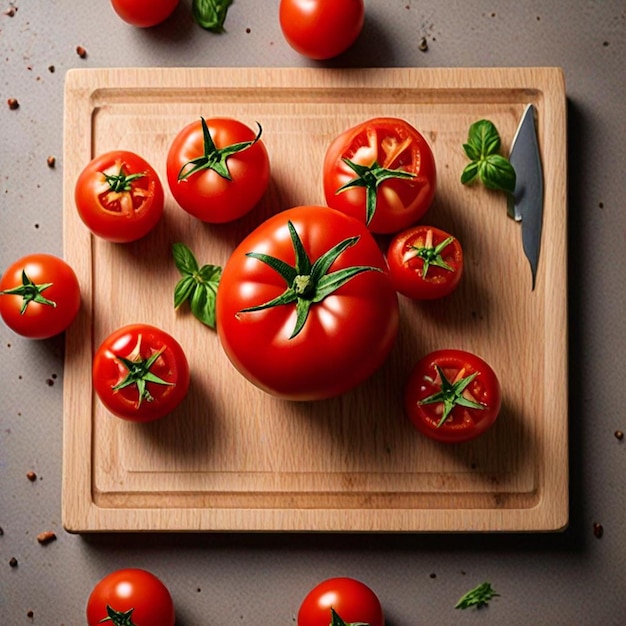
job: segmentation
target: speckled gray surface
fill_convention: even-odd
[[[437,67],[554,65],[564,67],[567,85],[569,128],[570,382],[571,511],[569,529],[557,535],[173,535],[81,537],[64,533],[61,524],[63,338],[31,343],[0,325],[0,621],[8,626],[33,623],[48,626],[85,624],[84,605],[93,585],[109,571],[126,566],[146,567],[161,577],[170,588],[177,607],[178,626],[252,624],[263,626],[294,623],[299,603],[312,585],[329,576],[348,575],[363,579],[378,593],[386,612],[388,626],[415,626],[419,624],[531,624],[608,626],[626,623],[626,493],[625,489],[626,443],[615,438],[615,430],[626,430],[622,358],[626,354],[625,301],[626,288],[625,123],[626,6],[622,0],[597,0],[508,2],[504,0],[366,0],[367,20],[360,39],[349,52],[327,64],[333,66],[398,66]],[[0,0],[0,270],[31,250],[62,254],[62,127],[64,74],[72,67],[189,66],[305,66],[315,64],[295,54],[282,39],[277,17],[277,0],[236,0],[228,13],[226,34],[214,35],[200,29],[191,20],[190,0],[182,0],[170,21],[144,32],[121,23],[106,0]],[[453,609],[457,597],[482,580],[489,580],[500,594],[486,609],[460,612]],[[58,540],[44,547],[35,538],[43,530],[54,530]],[[603,537],[593,535],[594,521],[603,524]],[[5,103],[15,97],[21,106],[13,111]],[[418,48],[422,36],[429,42],[427,52]],[[83,60],[75,51],[80,44],[88,53]],[[57,159],[54,169],[45,162],[51,154]],[[34,483],[26,478],[29,470],[38,474]]]

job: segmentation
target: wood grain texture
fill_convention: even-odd
[[[71,70],[66,77],[64,133],[64,252],[79,277],[83,298],[82,313],[67,333],[64,404],[63,523],[69,531],[548,531],[562,529],[568,520],[565,91],[563,73],[557,68],[407,69],[346,70],[326,69],[124,69]],[[171,303],[178,275],[171,258],[171,244],[180,241],[192,247],[201,263],[224,264],[230,252],[249,230],[276,211],[303,204],[323,204],[321,165],[327,145],[344,128],[378,115],[404,117],[425,135],[434,149],[439,179],[436,201],[423,220],[458,235],[465,250],[467,268],[460,288],[443,302],[417,303],[401,298],[401,331],[388,363],[361,387],[341,397],[317,403],[289,403],[272,398],[252,386],[236,372],[222,352],[216,334]],[[233,116],[252,126],[259,120],[272,165],[272,183],[260,205],[237,223],[217,226],[202,224],[180,209],[167,189],[164,159],[176,132],[199,116]],[[193,377],[188,397],[175,413],[154,424],[130,424],[109,415],[93,394],[90,381],[91,359],[99,343],[115,328],[134,321],[158,325],[178,338],[188,355]],[[503,387],[504,405],[496,425],[479,440],[458,446],[442,446],[420,436],[409,424],[400,407],[404,382],[413,364],[424,352],[441,347],[458,347],[479,353],[497,370]],[[524,108],[528,102],[535,104],[546,184],[543,239],[536,289],[532,292],[530,270],[522,251],[519,225],[507,218],[505,197],[478,186],[465,188],[458,181],[466,159],[461,147],[472,121],[490,118],[500,130],[506,152]],[[72,196],[77,175],[92,157],[117,147],[139,152],[157,169],[167,190],[164,220],[140,242],[119,246],[92,237],[78,217]]]

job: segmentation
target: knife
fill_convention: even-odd
[[[508,216],[521,223],[523,251],[529,261],[532,275],[532,291],[535,287],[541,242],[543,212],[544,188],[543,175],[535,120],[536,108],[530,103],[524,111],[520,124],[513,139],[509,159],[516,172],[516,184],[513,194],[508,197]]]

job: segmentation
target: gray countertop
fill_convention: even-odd
[[[93,585],[109,571],[130,566],[148,568],[166,583],[174,598],[179,626],[250,624],[265,626],[294,623],[298,607],[309,589],[325,578],[344,574],[363,580],[377,592],[385,609],[388,626],[479,624],[617,625],[626,623],[626,492],[625,488],[626,442],[615,437],[616,430],[626,430],[621,359],[626,353],[626,213],[624,209],[626,12],[624,0],[597,0],[508,2],[503,0],[366,0],[366,23],[360,39],[346,54],[325,64],[334,67],[380,67],[561,66],[565,72],[568,102],[568,214],[570,361],[570,525],[563,533],[455,535],[439,534],[175,534],[78,536],[64,532],[61,521],[63,337],[42,341],[27,341],[0,324],[0,623],[10,626],[32,623],[52,626],[85,624],[84,607]],[[112,11],[108,0],[2,0],[0,7],[0,272],[20,256],[36,250],[62,255],[63,87],[66,70],[77,67],[220,66],[298,67],[319,65],[294,53],[283,40],[277,18],[277,0],[236,0],[228,12],[225,34],[217,35],[202,30],[191,19],[190,0],[183,0],[169,21],[143,31],[124,24]],[[500,595],[482,610],[454,611],[454,604],[462,593],[488,579]],[[42,547],[35,537],[46,529],[55,532],[58,540]],[[20,103],[14,111],[5,103],[12,97]],[[603,525],[602,537],[594,533],[594,523]],[[56,167],[48,167],[48,156],[56,156]],[[77,45],[86,50],[84,59],[76,53]]]

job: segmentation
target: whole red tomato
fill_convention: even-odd
[[[217,293],[216,312],[218,333],[224,350],[237,369],[255,385],[276,396],[297,400],[321,399],[346,392],[368,378],[385,360],[395,340],[398,326],[398,300],[388,276],[383,256],[371,234],[361,222],[327,207],[303,206],[284,211],[271,217],[245,238],[232,254],[223,271]]]
[[[449,294],[458,286],[463,272],[464,262],[462,247],[457,239],[443,230],[431,226],[419,225],[410,228],[396,235],[392,240],[387,251],[387,260],[392,282],[397,291],[412,299],[434,299],[443,297]]]
[[[96,584],[88,599],[86,610],[87,621],[89,626],[108,624],[115,626],[175,626],[175,611],[173,601],[169,591],[160,579],[144,569],[127,568],[110,573]]]
[[[47,254],[30,254],[16,261],[4,271],[0,280],[0,313],[5,323],[15,332],[23,336],[34,339],[45,339],[59,334],[67,329],[75,318],[80,308],[81,298],[79,283],[73,269],[61,258]]]
[[[433,153],[424,136],[405,120],[387,117],[370,119],[344,131],[330,145],[325,156],[323,167],[323,182],[326,201],[329,206],[365,222],[373,233],[395,233],[412,225],[423,216],[433,201],[436,187],[436,167]]]
[[[85,225],[96,235],[111,242],[124,243],[134,241],[144,236],[155,227],[162,215],[164,206],[164,194],[161,182],[155,170],[140,156],[130,151],[116,150],[102,154],[91,161],[80,174],[75,185],[75,203],[79,214]]]
[[[406,385],[405,400],[406,412],[417,429],[430,438],[447,443],[458,443],[468,441],[477,437],[483,433],[495,422],[501,407],[501,390],[498,378],[491,366],[475,354],[457,349],[443,349],[432,352],[421,359],[415,366]]]
[[[261,128],[256,135],[249,127],[236,120],[227,118],[201,119],[183,128],[175,138],[169,150],[167,158],[167,176],[170,189],[175,199],[184,210],[202,221],[213,223],[221,223],[235,220],[250,211],[260,200],[268,187],[270,176],[270,165],[267,151],[260,138]]]
[[[156,327],[146,324],[132,324],[118,329],[106,338],[95,353],[93,367],[93,386],[100,400],[109,411],[120,418],[140,422],[146,422],[161,418],[173,411],[186,396],[190,379],[189,365],[182,347],[171,335]]]
[[[134,26],[143,28],[154,26],[164,21],[173,13],[180,0],[111,0],[112,7],[121,19]]]
[[[297,619],[297,626],[314,626],[346,625],[357,624],[367,626],[384,626],[384,617],[381,604],[375,593],[365,584],[355,579],[347,577],[339,577],[325,580],[311,590],[305,598],[300,607]],[[332,621],[334,613],[342,621]]]
[[[364,23],[365,9],[363,0],[281,0],[279,8],[279,21],[284,36],[289,45],[299,53],[312,59],[321,60],[332,58],[347,50],[355,41],[361,32]]]

